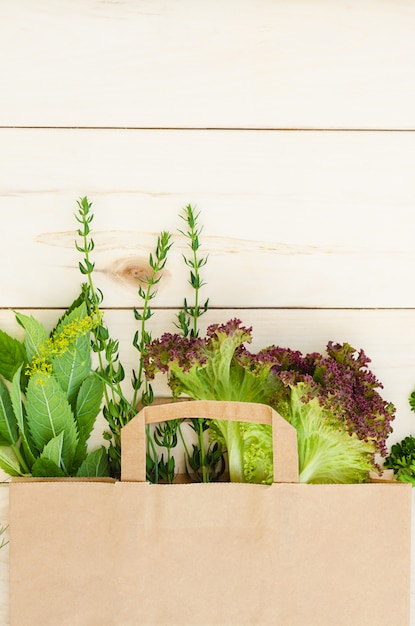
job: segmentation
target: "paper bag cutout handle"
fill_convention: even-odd
[[[267,424],[272,424],[274,469],[273,483],[298,483],[298,460],[297,437],[295,428],[268,405],[256,403],[225,401],[190,400],[185,402],[172,402],[165,404],[144,407],[121,431],[121,481],[146,482],[146,438],[145,425],[180,418],[205,418]]]

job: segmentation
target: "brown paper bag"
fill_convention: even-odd
[[[410,601],[410,536],[411,488],[408,484],[320,485],[299,484],[295,430],[268,406],[257,404],[203,401],[146,407],[122,431],[122,480],[114,483],[59,480],[51,482],[12,482],[10,489],[10,554],[11,626],[408,626]],[[273,424],[275,482],[271,486],[233,483],[154,485],[145,482],[145,424],[185,416],[243,420]]]

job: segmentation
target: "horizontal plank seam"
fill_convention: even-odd
[[[240,306],[228,305],[230,306],[213,307],[209,307],[209,312],[232,311],[284,311],[288,310],[295,311],[354,311],[415,311],[415,307],[352,307],[340,306],[336,307],[300,306]],[[46,307],[21,305],[19,306],[0,307],[0,312],[4,311],[13,312],[18,310],[35,311],[59,311],[66,310],[66,306],[50,306]],[[181,306],[153,306],[152,311],[176,311],[181,310]],[[101,311],[126,311],[130,312],[133,308],[128,306],[112,307],[101,307]]]
[[[149,126],[145,127],[123,126],[24,126],[20,126],[0,125],[0,130],[111,130],[118,131],[122,130],[139,131],[228,131],[232,132],[237,131],[270,132],[369,132],[367,133],[376,132],[415,132],[415,127],[405,127],[393,128],[389,127],[381,128],[376,127],[370,128],[366,128],[352,127],[348,128],[340,127],[330,127],[326,128],[318,127],[217,127],[219,126],[205,127],[155,127]]]

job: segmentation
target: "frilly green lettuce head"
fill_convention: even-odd
[[[301,383],[291,388],[291,398],[286,417],[297,431],[300,482],[311,483],[359,483],[367,480],[369,471],[377,469],[374,463],[375,446],[373,442],[359,439],[356,434],[347,432],[337,420],[326,410],[321,406],[317,398],[312,399],[304,402],[305,390],[305,385]]]
[[[300,470],[300,481],[305,482],[352,483],[365,481],[370,470],[378,469],[374,460],[376,452],[385,455],[386,439],[392,430],[390,423],[394,416],[394,407],[382,399],[377,390],[381,385],[367,367],[369,360],[363,351],[357,352],[348,344],[327,344],[327,357],[317,353],[302,355],[299,351],[271,346],[255,354],[249,352],[244,344],[252,342],[251,328],[242,327],[240,320],[234,319],[224,324],[209,325],[205,338],[187,338],[180,335],[165,334],[148,345],[144,357],[145,372],[150,380],[158,371],[167,375],[174,397],[184,394],[194,399],[242,401],[269,404],[297,429]],[[273,480],[272,435],[270,426],[226,422],[217,419],[211,423],[212,432],[225,445],[228,452],[231,480],[269,484]]]

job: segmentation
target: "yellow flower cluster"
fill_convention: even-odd
[[[64,325],[60,331],[54,334],[40,347],[38,352],[32,359],[31,363],[26,370],[26,375],[31,376],[36,373],[45,374],[52,374],[52,365],[51,360],[55,357],[60,356],[69,350],[79,338],[89,333],[97,324],[91,316],[87,315],[80,319],[76,319]],[[42,377],[38,377],[38,382],[41,382]]]

